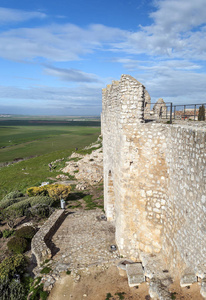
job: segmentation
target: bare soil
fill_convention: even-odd
[[[148,291],[148,287],[146,283],[142,284],[139,288],[129,288],[127,278],[121,277],[119,274],[116,266],[111,266],[106,271],[98,270],[96,267],[90,268],[90,275],[82,275],[79,282],[75,283],[70,275],[63,275],[59,281],[57,281],[49,296],[48,300],[60,300],[64,299],[83,300],[81,299],[90,300],[103,300],[134,299],[150,299]],[[111,297],[109,297],[111,293]]]
[[[170,289],[169,289],[173,296],[173,299],[178,300],[187,299],[187,300],[191,299],[198,300],[204,300],[204,299],[200,294],[200,285],[197,283],[196,283],[192,285],[187,287],[181,288],[178,281],[175,281],[170,287]]]
[[[128,300],[135,300],[140,299],[150,300],[149,291],[149,287],[147,283],[142,284],[137,288],[129,288],[127,278],[121,277],[118,272],[117,268],[114,266],[112,266],[107,269],[108,270],[102,271],[94,267],[90,269],[91,275],[82,275],[79,282],[75,284],[71,275],[67,275],[64,273],[59,281],[57,281],[49,296],[48,300],[60,300],[64,299],[81,300],[117,300],[121,299]],[[196,300],[201,300],[205,299],[200,295],[200,287],[197,283],[188,288],[188,287],[181,288],[178,282],[174,282],[170,288],[171,295],[171,299],[180,300],[187,300],[191,299]]]

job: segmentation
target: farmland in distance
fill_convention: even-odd
[[[46,180],[51,174],[49,171],[48,164],[57,159],[63,159],[60,165],[63,165],[69,155],[77,148],[82,148],[96,141],[100,133],[100,119],[81,119],[80,117],[74,120],[73,119],[65,120],[57,117],[53,120],[50,118],[44,120],[31,118],[26,119],[0,119],[0,199],[6,194],[15,189],[23,191],[28,187],[32,185],[37,185],[44,180]],[[59,167],[52,171],[52,176],[59,174]]]

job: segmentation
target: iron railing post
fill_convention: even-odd
[[[172,124],[172,101],[170,104],[170,124]]]

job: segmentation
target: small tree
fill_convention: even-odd
[[[205,121],[205,109],[204,105],[201,105],[199,109],[198,117],[198,121]]]

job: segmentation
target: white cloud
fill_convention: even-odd
[[[118,43],[114,42],[113,45],[115,51],[123,51],[127,53],[136,54],[145,53],[149,55],[154,55],[175,58],[202,59],[206,60],[206,43],[204,42],[206,38],[206,9],[205,0],[199,0],[195,1],[191,0],[166,0],[162,1],[156,1],[157,10],[149,15],[153,19],[153,23],[149,26],[140,26],[139,30],[130,34],[125,40]]]
[[[195,27],[205,24],[206,20],[206,15],[205,0],[180,0],[182,1],[176,0],[168,0],[164,1],[160,0],[156,2],[157,11],[151,13],[150,16],[154,20],[155,26],[155,31],[160,31],[166,33],[170,31],[175,32],[180,32],[187,31]]]
[[[205,87],[206,77],[203,60],[206,60],[206,6],[205,0],[156,0],[156,10],[149,15],[153,23],[149,26],[141,26],[134,32],[97,24],[82,28],[73,24],[55,24],[42,27],[21,28],[11,29],[0,33],[0,56],[10,60],[17,60],[40,61],[43,65],[47,74],[69,82],[81,82],[82,84],[75,88],[32,87],[27,89],[22,89],[14,87],[0,87],[0,92],[2,99],[30,99],[47,101],[56,107],[71,105],[101,105],[101,90],[91,84],[96,83],[101,84],[102,80],[96,75],[76,69],[64,69],[51,66],[47,61],[53,61],[57,62],[83,60],[87,54],[92,54],[96,60],[104,61],[106,52],[113,53],[114,58],[105,60],[113,63],[117,62],[133,73],[136,78],[144,84],[154,100],[161,97],[178,102],[203,102],[206,97],[206,91]],[[26,20],[33,18],[45,18],[44,14],[38,13],[7,10],[6,14],[9,22]],[[115,76],[111,65],[109,71],[103,66],[105,76]],[[3,12],[0,8],[0,17]],[[99,51],[102,51],[100,59]]]
[[[46,74],[56,77],[57,77],[62,80],[70,82],[98,82],[100,81],[95,74],[87,73],[84,72],[80,70],[74,69],[66,69],[58,68],[50,66],[46,66],[44,70]]]
[[[138,30],[134,32],[119,29],[98,24],[94,24],[84,28],[71,24],[54,24],[50,26],[31,28],[18,28],[0,33],[0,56],[12,60],[31,60],[39,57],[47,60],[60,61],[68,61],[80,59],[86,54],[94,52],[98,50],[118,52],[122,51],[130,55],[143,54],[168,57],[169,58],[206,59],[206,9],[205,0],[163,0],[155,1],[157,9],[149,15],[154,22],[149,26],[140,26]],[[14,10],[17,19],[23,19],[35,17],[44,17],[44,14],[37,12],[27,12]],[[16,18],[11,16],[9,19]],[[7,10],[12,13],[13,10]]]
[[[13,99],[17,101],[20,100],[28,100],[24,103],[29,106],[29,101],[34,100],[39,101],[41,98],[41,101],[47,101],[51,104],[57,107],[63,105],[79,104],[90,105],[101,104],[101,88],[89,86],[82,84],[77,87],[73,88],[69,88],[63,87],[57,88],[49,86],[35,86],[25,89],[17,87],[11,86],[0,86],[0,99]]]
[[[116,28],[112,28],[97,24],[89,26],[85,29],[72,24],[56,25],[54,25],[36,28],[21,28],[9,30],[1,33],[0,36],[0,56],[12,60],[21,60],[26,59],[30,60],[39,57],[49,60],[58,61],[65,61],[78,60],[81,56],[103,48],[108,47],[109,43],[114,40],[118,41],[126,36],[126,32]]]
[[[90,87],[85,84],[81,84],[76,88],[64,88],[66,87],[56,88],[48,86],[36,86],[25,89],[20,88],[12,86],[4,87],[6,86],[0,86],[0,104],[1,112],[5,113],[9,112],[15,114],[35,114],[39,115],[43,114],[56,115],[58,114],[63,115],[99,115],[101,111],[101,88]]]
[[[6,24],[12,22],[20,22],[27,21],[31,19],[36,19],[34,18],[42,19],[46,17],[46,14],[39,12],[25,11],[16,9],[12,9],[1,7],[0,8],[0,24]]]
[[[137,79],[141,81],[146,87],[151,97],[153,102],[161,97],[177,104],[197,103],[201,103],[205,102],[206,96],[205,81],[206,83],[206,74],[202,73],[195,73],[192,71],[188,71],[177,69],[170,68],[169,66],[164,66],[160,67],[156,66],[156,67],[147,68],[146,73],[138,75]]]

